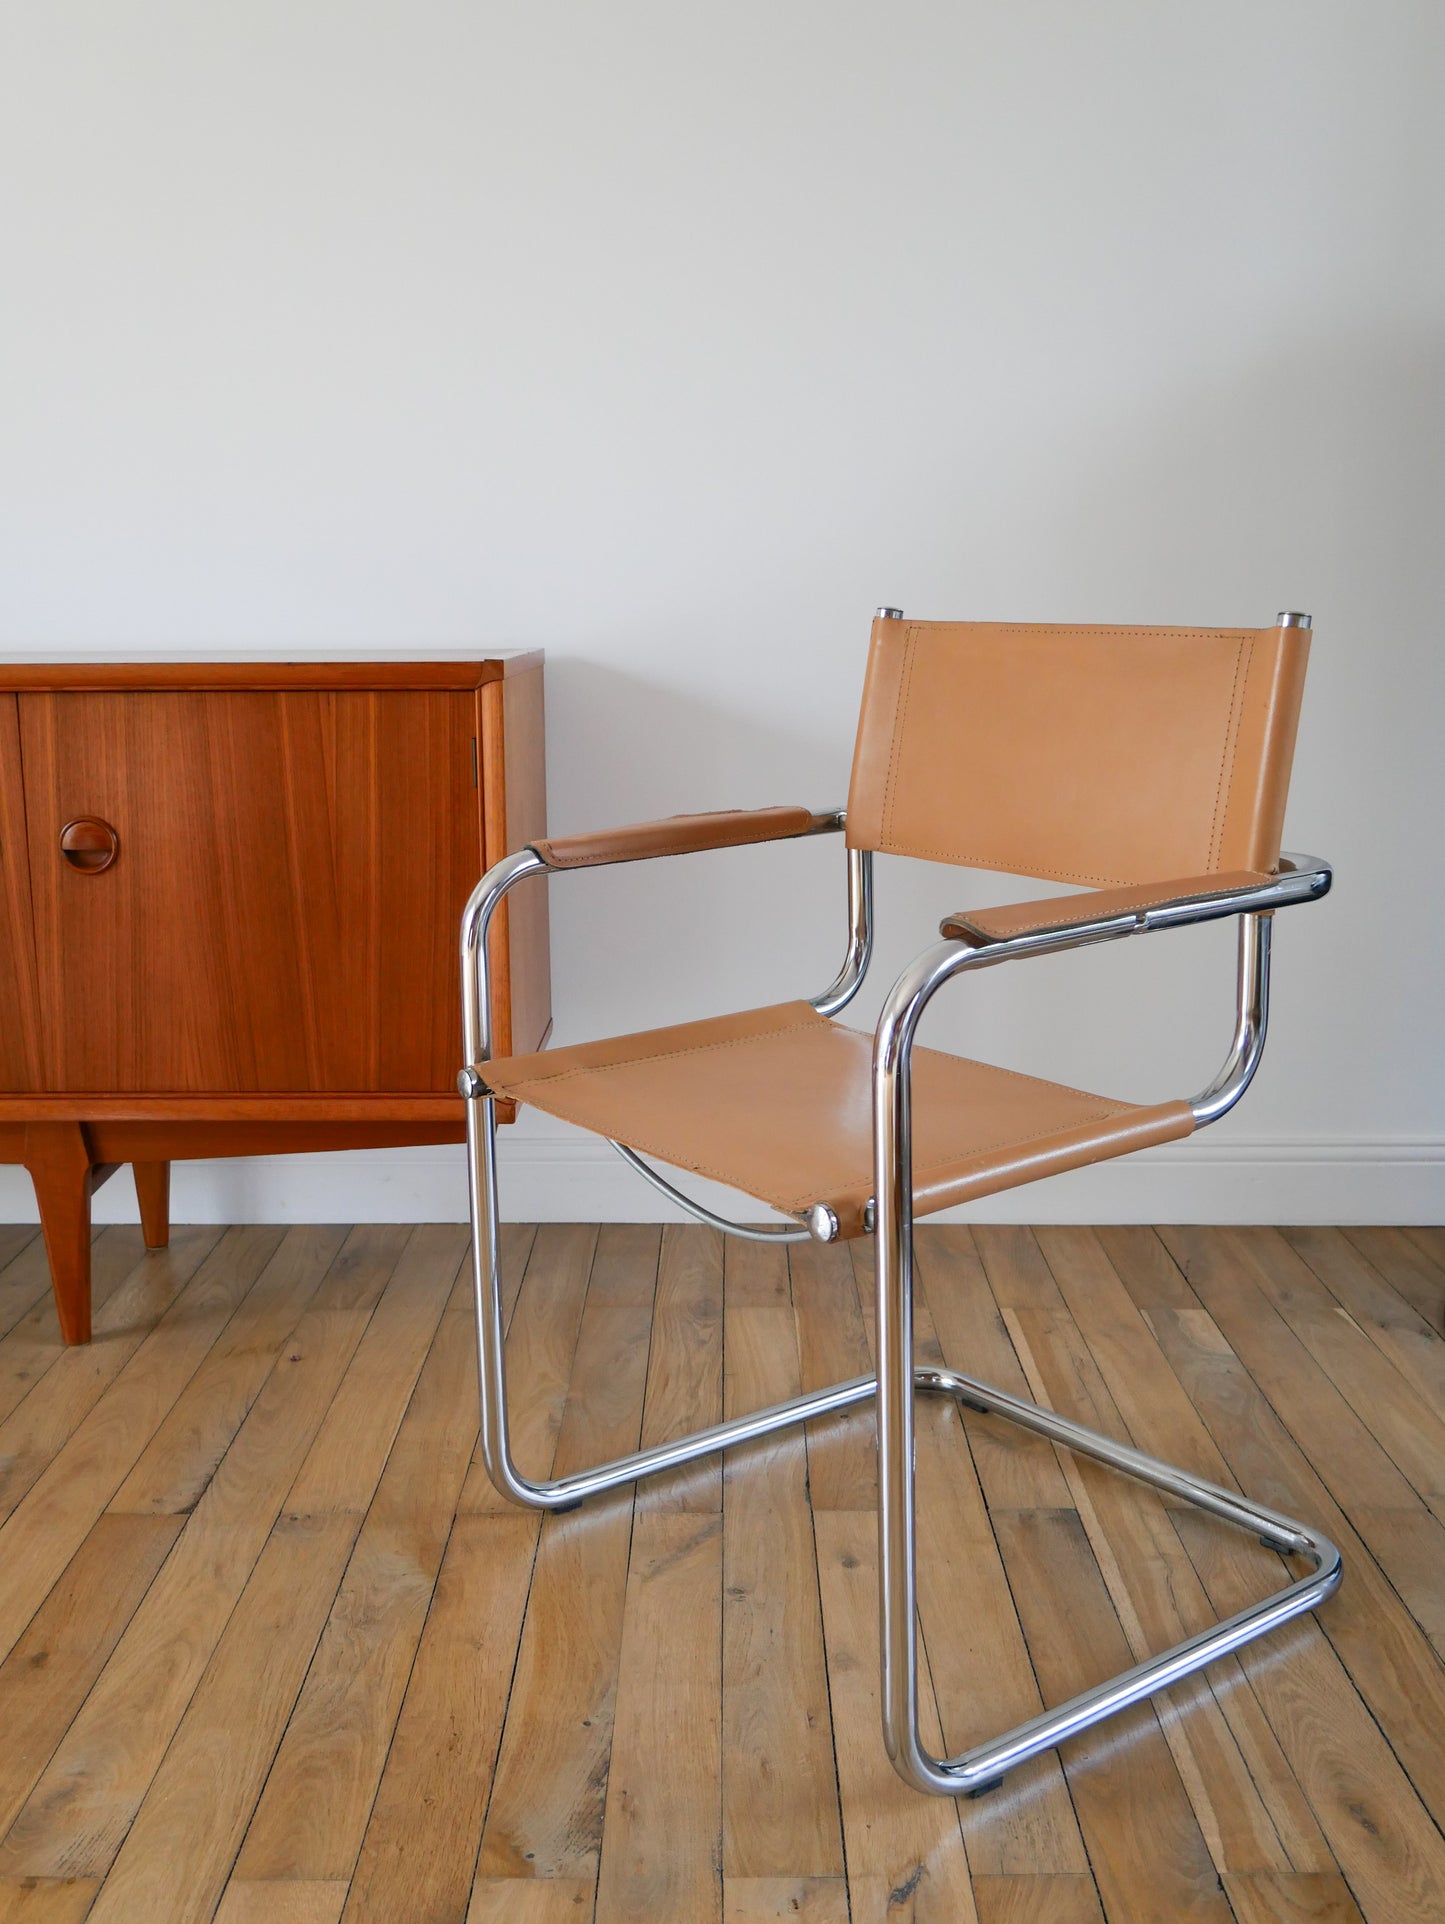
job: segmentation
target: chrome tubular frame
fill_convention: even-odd
[[[1290,903],[1318,898],[1330,888],[1329,866],[1306,857],[1285,858],[1278,880],[1256,889],[977,946],[946,940],[921,955],[894,984],[877,1026],[873,1070],[878,1375],[858,1377],[569,1476],[535,1481],[517,1469],[510,1446],[499,1242],[495,1102],[477,1069],[491,1054],[492,1030],[487,934],[494,910],[509,888],[547,866],[528,848],[493,867],[470,899],[462,927],[463,1022],[468,1064],[457,1078],[466,1108],[483,1457],[495,1487],[516,1504],[544,1511],[570,1510],[589,1497],[817,1416],[875,1401],[879,1463],[880,1610],[883,1729],[888,1754],[904,1779],[920,1791],[954,1796],[991,1790],[1009,1770],[1325,1602],[1342,1580],[1340,1553],[1323,1535],[1260,1504],[969,1376],[912,1362],[913,1211],[910,1078],[912,1046],[919,1021],[938,988],[962,973],[1008,960],[1228,914],[1240,916],[1237,1023],[1231,1052],[1218,1076],[1192,1103],[1196,1127],[1215,1121],[1238,1102],[1258,1066],[1266,1033],[1271,912]],[[975,1411],[1002,1417],[1257,1535],[1283,1555],[1308,1560],[1313,1570],[1258,1604],[956,1758],[935,1759],[922,1743],[918,1711],[914,1398],[918,1393],[946,1396]],[[812,1005],[830,1016],[846,1005],[862,981],[872,948],[871,857],[849,850],[849,947],[839,978]],[[785,1240],[837,1235],[825,1204],[809,1212],[809,1229],[753,1229],[728,1222],[685,1197],[623,1145],[613,1144],[632,1166],[692,1214],[729,1233]]]

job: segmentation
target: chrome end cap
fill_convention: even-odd
[[[810,1236],[816,1241],[822,1243],[831,1243],[839,1239],[839,1225],[835,1212],[826,1203],[815,1203],[804,1214],[804,1220]]]

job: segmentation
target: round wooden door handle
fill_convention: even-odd
[[[66,824],[60,834],[60,847],[65,860],[76,870],[85,873],[97,873],[107,868],[115,861],[119,847],[119,838],[115,828],[99,817],[80,817]]]

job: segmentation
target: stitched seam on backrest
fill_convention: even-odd
[[[914,627],[937,626],[987,627],[991,632],[1098,637],[1102,636],[1163,637],[1179,640],[1192,639],[1198,641],[1246,641],[1252,638],[1253,631],[1234,631],[1184,628],[1110,627],[1085,625],[1065,626],[1051,626],[1046,624],[970,623],[920,623]]]
[[[890,743],[889,763],[880,822],[880,839],[885,841],[891,835],[891,820],[895,800],[897,775],[902,762],[902,742],[913,666],[917,650],[917,625],[910,624],[905,631],[903,668],[900,676]]]
[[[1233,778],[1234,762],[1244,698],[1253,657],[1253,638],[1241,641],[1237,651],[1235,675],[1217,785],[1213,826],[1206,859],[1206,867],[1211,870],[1218,867],[1229,796]]]

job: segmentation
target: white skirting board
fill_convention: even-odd
[[[1400,1224],[1445,1222],[1445,1137],[1262,1139],[1223,1136],[1144,1152],[998,1195],[929,1220],[941,1221],[1111,1223],[1135,1222]],[[174,1164],[171,1213],[176,1222],[460,1221],[467,1214],[463,1151],[459,1145]],[[499,1151],[503,1216],[514,1221],[663,1221],[687,1219],[623,1165],[604,1143],[581,1136],[530,1136],[502,1130]],[[0,1166],[0,1221],[35,1221],[34,1195],[22,1169]],[[138,1220],[130,1172],[121,1170],[94,1198],[96,1222]],[[679,1176],[679,1185],[723,1213],[756,1222],[767,1212],[714,1184]]]

